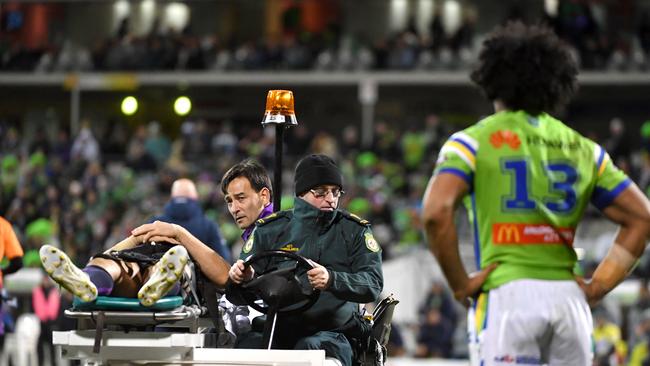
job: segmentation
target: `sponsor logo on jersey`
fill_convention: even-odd
[[[542,363],[540,358],[535,356],[525,355],[517,355],[515,356],[507,354],[503,355],[494,357],[494,361],[498,363],[507,364],[530,365],[541,365]]]
[[[558,139],[553,139],[545,138],[541,136],[527,136],[526,139],[527,144],[533,146],[541,146],[549,148],[575,150],[581,148],[580,141],[565,141]]]
[[[499,225],[497,229],[493,227],[493,229],[497,234],[497,239],[492,241],[496,243],[519,243],[521,239],[521,235],[516,225],[508,224],[503,225],[501,224],[497,224],[494,226]]]
[[[495,362],[508,363],[513,363],[515,362],[515,358],[513,356],[509,355],[503,355],[499,356],[495,356],[494,360]]]
[[[498,130],[490,135],[490,142],[494,147],[498,149],[505,145],[509,146],[511,149],[516,150],[520,147],[521,143],[519,136],[515,133],[509,130]]]
[[[575,237],[575,230],[572,228],[557,228],[547,224],[532,224],[510,223],[495,223],[492,227],[492,242],[497,245],[502,244],[561,244],[572,245]]]

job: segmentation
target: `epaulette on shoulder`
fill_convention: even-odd
[[[287,212],[289,211],[279,211],[281,212],[276,212],[269,215],[263,218],[259,219],[255,221],[256,226],[262,226],[274,221],[280,218],[287,217]]]
[[[365,226],[369,226],[371,225],[369,221],[364,219],[363,219],[355,214],[345,211],[341,211],[344,217],[345,217],[355,222],[360,225]]]

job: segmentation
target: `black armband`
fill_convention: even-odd
[[[2,269],[3,276],[4,275],[5,275],[13,273],[17,271],[23,267],[22,255],[18,257],[15,257],[9,260],[9,264],[6,268]]]

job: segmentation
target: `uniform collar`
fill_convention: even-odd
[[[320,227],[329,227],[339,213],[339,210],[329,211],[323,211],[313,206],[303,199],[298,197],[296,197],[294,204],[294,217],[304,222],[304,223]]]
[[[259,219],[263,218],[272,214],[274,209],[273,204],[274,203],[270,203],[270,204],[263,208],[263,209],[260,214],[256,220]],[[252,232],[255,227],[255,222],[253,222],[249,227],[245,229],[241,236],[244,242],[246,242],[249,238]]]

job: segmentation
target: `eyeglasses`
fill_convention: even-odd
[[[310,189],[310,191],[316,198],[320,199],[325,198],[330,192],[334,198],[338,198],[346,193],[342,189],[336,188],[329,189],[325,188],[316,188],[314,189]]]

